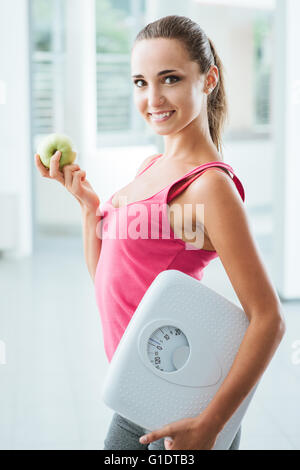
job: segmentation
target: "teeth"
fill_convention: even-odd
[[[170,112],[157,115],[152,115],[152,118],[155,119],[161,119],[167,116],[170,116],[172,113],[172,111]]]

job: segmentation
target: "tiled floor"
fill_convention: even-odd
[[[19,261],[0,259],[0,338],[4,343],[6,364],[0,364],[0,449],[101,449],[112,414],[111,410],[102,403],[101,388],[108,366],[103,347],[101,324],[94,297],[93,285],[85,265],[81,238],[68,236],[67,238],[57,237],[40,239],[39,248],[34,257]],[[294,364],[292,358],[296,351],[292,346],[295,341],[300,339],[300,303],[291,302],[284,305],[287,327],[286,334],[264,375],[243,421],[240,449],[300,449],[299,405],[300,387],[300,364]],[[203,282],[234,301],[236,296],[218,258],[207,267]],[[261,247],[266,266],[270,266],[267,240]]]

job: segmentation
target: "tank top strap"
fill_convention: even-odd
[[[234,182],[241,197],[244,203],[245,199],[245,192],[243,186],[241,182],[234,173],[232,167],[224,162],[217,161],[215,162],[210,162],[206,164],[197,167],[189,172],[181,178],[173,183],[170,187],[170,192],[168,198],[168,203],[177,196],[197,178],[207,170],[213,167],[223,172],[222,167],[233,174],[233,177],[230,176]],[[181,182],[187,178],[189,179],[183,183],[183,184],[176,188],[174,186]],[[189,178],[192,175],[194,175],[192,178]]]
[[[140,176],[140,175],[148,169],[157,159],[163,155],[164,154],[158,154],[158,155],[154,157],[151,161],[142,171],[138,173],[136,177]]]

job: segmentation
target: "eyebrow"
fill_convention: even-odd
[[[177,71],[175,70],[165,70],[158,72],[157,76],[160,76],[168,73],[175,72]],[[132,78],[144,78],[144,76],[140,74],[136,75],[133,75]]]

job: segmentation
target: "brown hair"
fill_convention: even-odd
[[[205,74],[210,70],[211,66],[216,65],[219,72],[219,77],[218,82],[214,90],[208,95],[207,106],[208,121],[210,134],[213,141],[222,158],[223,158],[221,136],[225,122],[228,116],[228,109],[226,95],[224,85],[224,68],[212,42],[206,35],[202,28],[188,17],[175,15],[168,15],[148,24],[138,33],[134,41],[134,44],[140,40],[157,38],[178,39],[184,44],[189,54],[191,60],[197,62],[199,66],[201,74]]]

